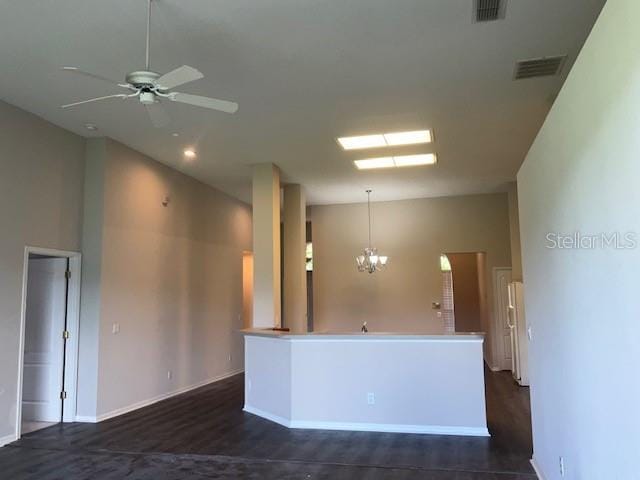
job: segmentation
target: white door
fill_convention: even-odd
[[[503,370],[512,370],[512,361],[511,330],[509,324],[509,299],[508,290],[512,275],[511,268],[495,268],[493,273],[494,275],[494,291],[495,303],[494,307],[496,327],[497,361],[498,367]]]
[[[67,258],[34,258],[29,260],[26,306],[23,381],[22,421],[36,421],[57,422],[61,420],[61,403],[60,394],[62,390],[63,374],[64,340],[63,335],[65,324],[66,282],[65,272],[67,267]]]

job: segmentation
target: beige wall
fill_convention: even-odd
[[[254,275],[253,306],[253,326],[261,328],[281,327],[281,241],[281,204],[280,171],[278,167],[270,163],[253,165],[252,201],[253,209],[253,248],[254,260],[253,269]]]
[[[481,305],[478,262],[478,255],[475,253],[447,253],[452,269],[454,300],[455,328],[456,332],[477,332],[483,330],[482,325]]]
[[[440,254],[446,252],[486,252],[487,267],[487,295],[492,298],[492,283],[490,277],[493,267],[507,267],[511,265],[507,194],[491,194],[372,203],[373,241],[381,253],[391,256],[387,271],[371,275],[357,271],[354,258],[365,247],[367,240],[367,225],[366,204],[354,204],[319,206],[312,207],[314,256],[314,324],[316,330],[358,331],[363,321],[368,321],[371,331],[441,331],[442,321],[431,307],[431,301],[441,301],[441,276],[439,268]],[[490,342],[487,342],[487,356],[490,362],[492,358]]]
[[[518,194],[517,183],[515,181],[509,185],[508,195],[509,211],[510,236],[512,263],[512,281],[523,281],[522,268],[522,262],[519,215],[518,204]]]
[[[306,196],[301,185],[295,184],[288,184],[283,189],[283,235],[282,239],[283,253],[283,273],[282,277],[283,297],[282,313],[283,317],[283,325],[294,332],[307,332],[307,293],[305,260],[306,250]]]
[[[243,368],[242,340],[237,331],[243,327],[242,271],[244,250],[251,250],[251,212],[248,206],[114,141],[105,140],[105,150],[101,263],[100,283],[97,416],[223,375]],[[112,334],[113,323],[119,323],[120,333]],[[170,200],[166,207],[161,204],[166,195]],[[84,320],[89,312],[83,311]]]
[[[15,435],[21,305],[24,251],[26,245],[76,251],[80,248],[84,159],[84,139],[60,128],[56,127],[37,117],[0,101],[0,223],[1,227],[0,240],[0,439]]]

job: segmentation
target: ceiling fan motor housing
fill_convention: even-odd
[[[148,71],[136,71],[130,73],[126,75],[126,82],[138,88],[150,87],[149,88],[155,87],[155,81],[161,76],[157,73]]]

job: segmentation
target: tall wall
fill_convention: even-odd
[[[636,241],[640,240],[640,134],[640,28],[640,3],[636,0],[608,0],[595,26],[518,175],[526,312],[533,336],[529,349],[535,463],[546,480],[589,480],[638,478],[640,384],[637,380],[640,362],[638,280],[640,257],[638,249],[617,249],[610,245],[602,245],[601,235],[634,232]],[[582,247],[596,243],[595,248],[552,248],[557,241],[556,234],[570,235],[576,232],[596,236],[596,241],[583,240]],[[561,478],[558,458],[563,456],[566,474]],[[564,247],[570,247],[572,240],[563,240]],[[631,244],[621,237],[620,246]]]
[[[88,156],[88,161],[105,162],[101,169],[87,164],[87,171],[96,173],[102,189],[102,221],[92,235],[85,229],[83,248],[88,251],[95,247],[92,242],[100,242],[99,254],[100,272],[90,281],[98,281],[99,301],[88,310],[83,310],[82,322],[97,321],[98,371],[96,416],[100,417],[145,401],[243,369],[242,339],[238,332],[243,326],[242,272],[243,250],[251,250],[251,212],[248,206],[112,140],[89,140],[90,148],[98,149],[99,155]],[[92,416],[91,405],[82,414]],[[87,185],[92,185],[92,179],[87,177]],[[120,332],[113,333],[115,323]]]
[[[82,210],[84,155],[84,139],[49,123],[35,116],[0,101],[0,190],[2,198],[0,205],[0,224],[2,228],[0,235],[0,444],[15,437],[20,334],[20,327],[24,250],[26,245],[73,251],[80,250]]]
[[[486,252],[488,306],[493,309],[491,271],[495,267],[509,267],[511,263],[507,194],[492,194],[372,203],[373,242],[380,252],[391,257],[386,272],[371,274],[357,272],[355,258],[367,244],[367,215],[366,204],[353,204],[312,206],[314,262],[313,282],[314,302],[314,330],[319,331],[358,331],[365,320],[372,331],[422,332],[442,331],[442,319],[437,317],[431,305],[433,301],[442,302],[442,279],[440,269],[440,254],[447,252]],[[486,358],[492,364],[493,352],[489,337],[486,343]]]

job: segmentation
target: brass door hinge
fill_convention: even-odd
[[[71,271],[66,269],[65,274],[66,279],[70,279],[71,277]]]
[[[67,398],[67,392],[65,391],[61,391],[60,394],[60,399],[64,400],[65,399]]]
[[[64,330],[63,333],[63,339],[69,339],[70,335],[70,332],[68,330]]]

